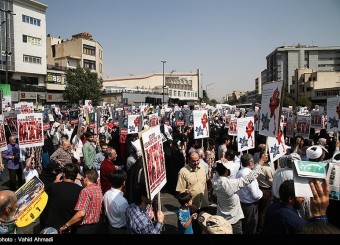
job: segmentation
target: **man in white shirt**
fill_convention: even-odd
[[[242,209],[245,217],[242,223],[242,230],[243,234],[255,234],[258,220],[258,201],[262,198],[263,194],[259,187],[257,180],[253,180],[249,185],[239,190],[237,193],[240,199]],[[240,160],[243,168],[238,171],[236,175],[236,178],[244,177],[250,173],[254,167],[253,155],[245,153],[247,154],[242,155]]]
[[[103,200],[105,211],[107,217],[109,222],[108,226],[108,230],[109,234],[127,234],[127,228],[125,212],[127,207],[129,206],[127,201],[123,195],[122,189],[125,185],[127,177],[127,173],[122,170],[114,170],[110,175],[110,181],[112,185],[111,189],[107,191],[104,195]]]

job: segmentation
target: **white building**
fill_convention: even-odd
[[[8,76],[8,80],[11,85],[12,95],[12,102],[25,101],[31,101],[35,102],[39,93],[41,99],[45,99],[44,86],[47,71],[46,54],[46,13],[47,5],[38,2],[33,0],[12,0],[14,1],[3,0],[1,7],[5,10],[10,10],[16,15],[7,14],[8,18],[4,12],[0,12],[2,21],[4,20],[8,22],[1,26],[1,31],[0,46],[3,54],[7,51],[8,55],[7,57],[8,61],[7,66]],[[6,62],[1,62],[0,68],[2,76],[5,72],[6,68]],[[8,39],[4,38],[6,31],[7,27]],[[7,59],[2,54],[2,60]]]

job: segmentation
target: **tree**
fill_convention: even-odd
[[[292,106],[294,108],[296,107],[296,103],[293,97],[290,93],[284,92],[283,93],[283,107],[287,107]]]
[[[217,102],[218,103],[215,99],[211,99],[210,102],[210,103],[212,106],[216,106]]]
[[[305,95],[301,95],[300,97],[299,95],[299,102],[298,100],[299,105],[304,106],[309,108],[312,107],[312,103],[309,97]]]
[[[71,69],[67,70],[66,75],[66,79],[67,83],[63,95],[64,100],[66,100],[71,104],[78,104],[79,100],[92,100],[92,105],[99,105],[101,100],[102,88],[103,87],[102,83],[102,79],[98,77],[97,73],[92,73],[89,69],[85,68],[85,69],[79,66],[75,69]]]

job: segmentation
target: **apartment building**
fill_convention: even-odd
[[[0,8],[5,11],[0,11],[1,30],[0,47],[1,51],[0,74],[1,83],[7,82],[11,85],[12,95],[12,102],[26,101],[29,102],[36,102],[37,98],[45,99],[44,84],[47,70],[46,61],[46,13],[47,5],[38,2],[33,0],[2,0],[0,3]],[[7,81],[6,79],[7,72]]]
[[[78,66],[89,69],[92,71],[97,73],[99,78],[103,78],[103,48],[100,43],[94,40],[93,39],[91,34],[87,32],[77,34],[73,35],[71,39],[63,39],[60,37],[52,37],[49,33],[47,36],[46,43],[47,65],[46,88],[46,102],[56,103],[60,102],[64,102],[62,94],[66,85],[65,74],[68,69],[73,69]]]
[[[296,69],[307,68],[311,69],[315,71],[340,71],[340,46],[335,46],[323,47],[303,45],[299,44],[295,46],[286,46],[278,47],[266,57],[267,61],[267,82],[276,81],[284,81],[285,90],[291,92],[289,93],[294,93],[294,91],[289,91],[290,88],[294,89],[294,87],[290,87],[292,84],[292,78],[295,74]]]
[[[292,95],[297,101],[300,96],[304,95],[310,98],[314,105],[315,104],[326,106],[327,102],[327,98],[334,97],[340,95],[340,71],[315,71],[312,69],[303,68],[301,69],[296,69],[293,77],[292,78],[292,84],[289,90],[293,91]]]

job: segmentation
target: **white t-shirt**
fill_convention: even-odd
[[[23,169],[23,174],[25,181],[26,182],[27,182],[34,177],[34,176],[39,177],[39,175],[36,169],[26,168]]]

